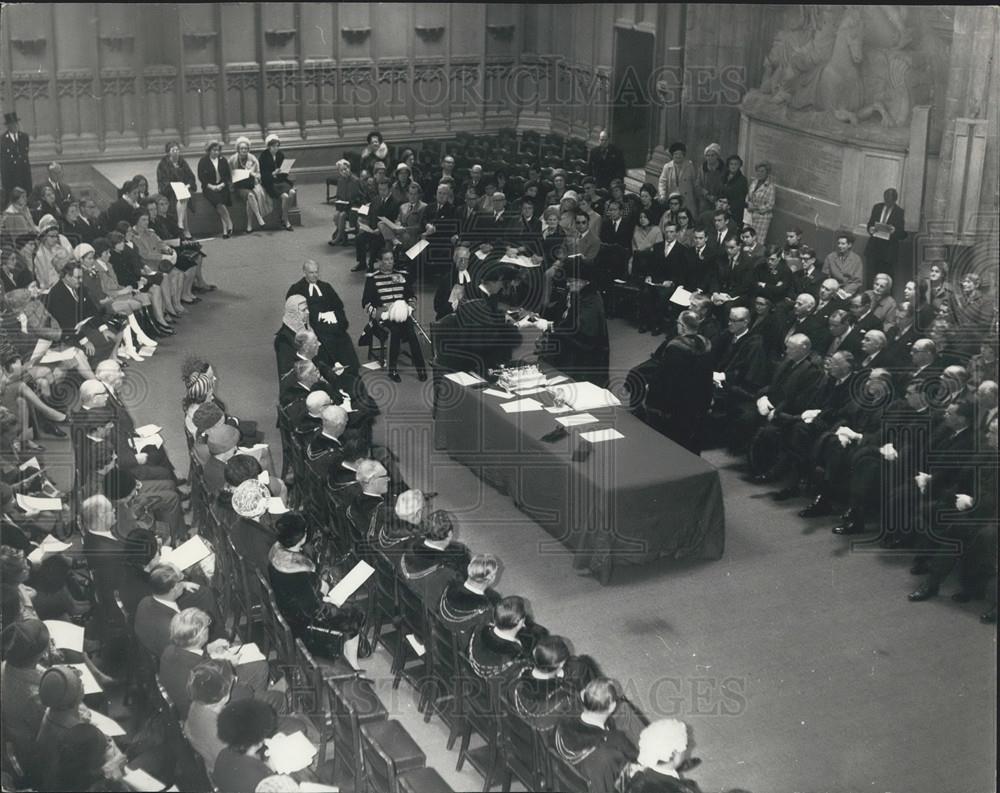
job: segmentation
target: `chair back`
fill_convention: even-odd
[[[548,778],[546,789],[557,791],[561,793],[590,793],[590,787],[589,780],[574,766],[565,761],[554,748],[549,748],[546,753]]]
[[[360,728],[362,724],[388,719],[388,713],[369,681],[356,677],[346,679],[324,680],[331,723],[332,737],[337,748],[336,757],[339,769],[343,770],[351,781],[360,781],[363,777]],[[360,785],[355,785],[355,789],[360,789]]]
[[[268,658],[271,651],[275,651],[279,663],[285,666],[294,666],[295,660],[295,643],[291,629],[279,610],[273,590],[266,577],[255,571],[254,576],[261,597],[259,601],[263,609],[264,615],[261,625],[266,640],[267,648],[262,650]]]
[[[541,790],[544,785],[545,773],[543,753],[544,748],[542,738],[538,731],[505,701],[500,700],[500,733],[503,762],[512,774],[517,777],[528,790]]]

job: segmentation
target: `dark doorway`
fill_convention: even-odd
[[[643,33],[625,29],[615,28],[615,48],[612,90],[612,141],[623,150],[626,166],[630,168],[645,166],[650,151],[649,138],[652,110],[647,83],[653,71],[654,55],[654,36],[650,33]]]

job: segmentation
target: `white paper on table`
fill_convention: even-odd
[[[248,180],[252,175],[250,171],[246,169],[233,169],[231,176],[232,183],[237,183]]]
[[[725,372],[713,372],[713,380],[716,385],[724,385],[726,378]]]
[[[549,386],[555,385],[569,380],[568,376],[562,375],[556,375],[558,376],[551,377],[546,380],[546,385]]]
[[[362,368],[373,370],[378,370],[382,368],[378,361],[372,361],[362,365]]]
[[[163,430],[160,426],[153,424],[148,424],[135,428],[135,433],[137,437],[146,437],[158,434]]]
[[[84,643],[84,628],[69,622],[58,620],[45,620],[44,623],[49,630],[50,638],[56,648],[69,650],[79,653],[83,653]]]
[[[340,787],[305,781],[298,783],[298,788],[301,793],[339,793]]]
[[[466,372],[456,372],[446,374],[445,378],[463,386],[469,386],[485,382],[484,379],[477,374]]]
[[[181,200],[190,199],[191,195],[189,188],[184,182],[170,182],[170,185],[173,190],[174,194],[176,200]]]
[[[195,535],[172,550],[164,550],[161,555],[161,561],[172,564],[183,571],[197,564],[212,554],[212,550],[199,535]]]
[[[544,406],[536,400],[529,398],[524,398],[501,404],[501,408],[508,413],[515,413],[539,411],[543,409]]]
[[[234,662],[237,666],[255,662],[267,660],[256,643],[252,642],[243,645],[234,652]]]
[[[278,733],[265,741],[268,751],[269,764],[278,774],[291,774],[306,768],[313,762],[318,750],[301,731],[291,734]]]
[[[577,426],[591,423],[595,423],[599,420],[590,413],[584,413],[555,419],[556,421],[565,427]]]
[[[131,440],[132,446],[138,451],[147,446],[151,445],[158,449],[162,447],[163,443],[163,439],[161,435],[157,434],[153,434],[145,437],[136,437]]]
[[[608,429],[596,430],[579,434],[580,437],[591,443],[596,443],[624,438],[625,436],[617,430],[609,427]]]
[[[27,512],[52,511],[60,511],[63,505],[61,499],[28,495],[18,493],[16,496],[16,502],[20,508]]]
[[[117,737],[127,735],[126,731],[115,721],[107,716],[97,711],[91,710],[89,715],[90,723],[108,737]]]
[[[425,239],[422,239],[409,248],[406,252],[406,255],[409,259],[414,260],[419,256],[422,251],[429,246],[429,241]]]
[[[68,664],[80,672],[85,695],[103,692],[103,689],[85,663]],[[162,786],[156,790],[163,789]]]
[[[544,392],[548,389],[544,385],[543,386],[539,386],[522,389],[514,389],[515,393],[519,396],[528,396],[539,393]]]
[[[158,793],[165,790],[165,786],[163,782],[154,777],[144,770],[125,767],[124,771],[123,780],[130,787],[135,791],[142,793]]]
[[[486,259],[488,254],[486,252],[477,250],[475,253],[476,257],[481,260],[485,260]]]
[[[284,159],[281,166],[277,170],[278,173],[289,174],[296,161],[295,159]]]
[[[343,605],[347,600],[374,572],[374,568],[363,560],[357,563],[353,569],[338,582],[324,598],[325,602],[330,602],[339,607]]]
[[[44,353],[38,363],[45,365],[53,363],[57,363],[67,361],[73,359],[76,353],[75,348],[70,348],[60,351],[50,349]]]
[[[561,406],[546,407],[543,409],[551,414],[556,414],[574,411],[572,407],[568,405],[563,405]]]
[[[267,508],[268,514],[277,515],[288,513],[288,509],[280,497],[273,496],[268,499]]]
[[[490,388],[486,388],[481,392],[484,394],[504,399],[508,399],[514,395],[512,393]]]
[[[40,471],[42,467],[38,461],[37,457],[33,457],[28,460],[22,463],[18,466],[19,470],[24,471],[28,470],[30,468],[34,468]]]
[[[575,411],[582,411],[601,408],[621,406],[621,402],[614,394],[587,381],[576,383],[567,383],[555,386],[551,390],[562,397],[566,404],[570,405]]]
[[[426,648],[414,634],[406,634],[406,640],[414,650],[418,657],[423,657],[426,652]]]
[[[686,308],[690,306],[690,301],[692,293],[682,286],[678,286],[670,297],[670,302],[676,305]]]

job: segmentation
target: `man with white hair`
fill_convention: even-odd
[[[814,311],[814,315],[826,323],[833,312],[844,307],[844,302],[837,295],[840,285],[836,279],[830,278],[826,278],[819,284],[818,291],[818,299]]]
[[[661,719],[648,724],[639,735],[637,760],[635,765],[629,769],[629,778],[625,788],[629,791],[639,791],[663,793],[696,793],[699,789],[695,783],[684,779],[679,775],[687,768],[697,765],[697,761],[686,759],[689,744],[687,724],[675,719]]]
[[[862,371],[871,371],[878,368],[887,368],[893,365],[893,360],[887,350],[888,342],[886,335],[881,330],[869,330],[863,336],[861,342],[862,357],[860,367]]]
[[[309,327],[313,329],[328,354],[332,359],[353,372],[357,372],[359,365],[356,351],[347,331],[349,326],[343,302],[334,288],[330,283],[320,279],[319,265],[313,260],[306,260],[303,265],[303,277],[291,285],[286,293],[286,299],[296,294],[306,299],[309,316]]]
[[[116,452],[115,418],[112,410],[108,407],[109,391],[100,380],[85,380],[80,387],[80,407],[70,415],[70,436],[77,474],[76,489],[85,497],[100,492],[100,483],[104,474],[115,464]]]
[[[314,391],[305,398],[305,412],[293,429],[294,434],[303,442],[307,442],[322,426],[321,416],[323,409],[332,404],[332,397],[324,391]]]
[[[325,483],[331,468],[340,465],[344,458],[344,445],[342,439],[348,423],[348,414],[342,407],[332,404],[325,407],[320,415],[321,429],[308,443],[305,453],[306,464],[310,470],[320,481]]]
[[[63,173],[63,169],[60,163],[53,161],[47,167],[47,181],[41,186],[49,186],[54,191],[58,207],[65,212],[67,204],[72,200],[72,192],[70,186],[62,180]]]
[[[784,336],[786,340],[791,336],[798,333],[808,336],[814,350],[823,350],[829,345],[830,335],[826,322],[815,315],[816,300],[811,294],[804,292],[797,296],[793,308],[793,316]]]

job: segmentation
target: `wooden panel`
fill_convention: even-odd
[[[303,54],[306,59],[315,59],[319,60],[334,57],[336,40],[340,33],[334,29],[334,13],[333,4],[323,3],[303,2],[301,6],[302,20],[302,42]]]
[[[67,3],[55,5],[55,45],[59,70],[91,69],[93,65],[93,49],[95,45],[95,20],[92,5],[87,3]],[[13,9],[20,6],[8,6],[4,11],[5,16]]]
[[[262,16],[264,31],[264,56],[266,61],[292,61],[296,60],[297,32],[294,14],[294,3],[262,3],[260,8]]]
[[[483,27],[486,23],[485,6],[479,3],[468,3],[457,8],[452,16],[454,29],[451,39],[452,56],[470,56],[478,58],[482,55]]]
[[[338,32],[341,57],[345,59],[370,58],[372,50],[372,24],[370,16],[370,5],[366,3],[339,3],[338,9],[340,28]]]
[[[448,30],[448,7],[444,4],[431,4],[419,3],[414,5],[413,14],[414,31],[409,34],[413,36],[413,56],[419,59],[438,58],[443,60],[446,54],[452,32]],[[415,29],[420,27],[420,33]]]

